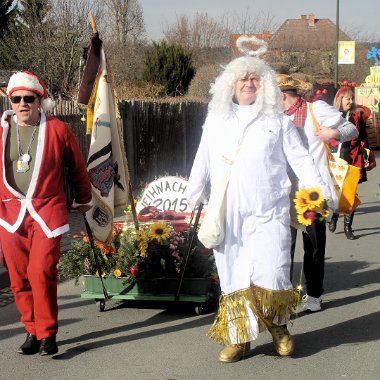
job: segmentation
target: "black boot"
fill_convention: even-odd
[[[353,233],[352,229],[352,225],[354,214],[353,212],[351,215],[345,215],[344,218],[344,231],[347,238],[347,239],[352,240],[356,239],[356,237]]]
[[[17,352],[24,355],[31,355],[35,354],[39,351],[40,347],[40,343],[37,339],[36,336],[33,335],[28,332],[26,338],[25,342],[21,345]]]
[[[50,337],[42,339],[40,345],[39,353],[41,356],[52,355],[57,353],[58,352],[58,348],[56,342],[56,337],[55,335]]]
[[[336,229],[337,223],[339,216],[339,214],[333,213],[331,220],[329,224],[329,231],[333,233],[334,233]]]

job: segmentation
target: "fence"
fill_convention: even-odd
[[[162,175],[177,175],[185,177],[189,175],[191,167],[199,142],[202,130],[201,126],[205,119],[207,111],[207,104],[198,102],[164,102],[142,101],[123,101],[118,104],[122,120],[124,146],[127,156],[132,187],[135,190],[139,190],[147,183]],[[83,155],[87,157],[91,137],[85,134],[85,124],[81,119],[85,111],[79,108],[74,101],[60,101],[52,112],[60,119],[69,123],[71,129],[75,135],[81,148]],[[0,98],[0,115],[9,107],[8,98]],[[70,198],[70,191],[66,186],[66,192]]]
[[[367,130],[368,140],[370,148],[380,148],[380,113],[373,113],[371,118],[367,121]]]

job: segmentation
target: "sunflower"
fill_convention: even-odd
[[[310,206],[314,207],[318,207],[321,206],[324,200],[323,197],[321,190],[319,187],[314,187],[306,189],[306,191],[307,195],[306,200]]]
[[[309,204],[307,201],[308,197],[309,197],[308,193],[306,189],[300,189],[300,190],[296,192],[294,201],[295,205],[295,207],[298,213],[302,213],[304,211],[308,208]]]
[[[329,210],[325,209],[323,209],[321,213],[322,217],[325,219],[329,217],[330,215],[330,214]]]
[[[163,242],[170,237],[170,229],[167,224],[161,222],[157,222],[153,224],[152,224],[149,229],[149,233],[148,233],[151,238],[157,240],[158,244]]]
[[[303,212],[298,214],[297,217],[298,222],[306,226],[307,226],[311,225],[315,218],[316,214],[313,212],[309,210],[307,210]]]

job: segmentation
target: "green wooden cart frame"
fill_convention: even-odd
[[[214,300],[214,294],[212,288],[212,282],[211,278],[184,278],[182,284],[180,294],[176,301],[176,289],[178,282],[178,278],[163,278],[146,280],[144,279],[137,279],[133,285],[126,282],[125,278],[103,277],[103,281],[109,299],[145,301],[185,302],[195,303],[195,312],[198,316],[203,313],[207,304]],[[101,282],[99,277],[91,275],[84,275],[84,281],[85,291],[81,294],[81,298],[94,299],[98,306],[99,311],[104,311],[106,301]]]

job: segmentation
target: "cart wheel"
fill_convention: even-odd
[[[196,315],[200,315],[203,314],[204,309],[204,305],[202,303],[198,304],[195,308],[195,311]]]
[[[98,311],[103,312],[105,309],[105,300],[97,300],[96,303],[97,303]]]

